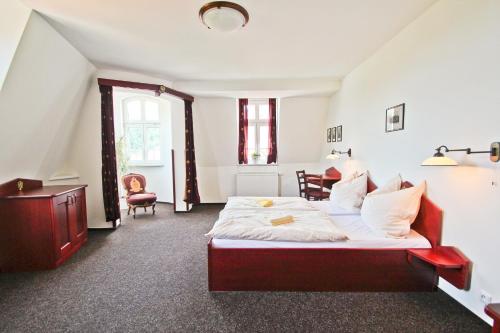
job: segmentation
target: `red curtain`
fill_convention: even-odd
[[[186,181],[184,201],[188,204],[200,204],[200,198],[198,190],[197,177],[196,164],[195,160],[194,137],[193,128],[192,105],[192,101],[184,100],[185,108],[185,146],[186,174]]]
[[[248,114],[247,110],[248,106],[248,99],[239,99],[239,137],[238,154],[239,164],[248,164],[248,158],[247,154],[248,148]]]
[[[276,115],[276,98],[270,98],[269,101],[269,153],[267,159],[267,164],[276,163],[277,161],[277,135],[276,122],[277,124]]]
[[[108,222],[113,222],[114,227],[117,220],[120,219],[120,214],[118,188],[117,173],[116,160],[113,106],[113,91],[112,86],[99,85],[101,96],[101,125],[102,147],[102,177],[103,197],[106,220]]]

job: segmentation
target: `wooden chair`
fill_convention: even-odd
[[[324,190],[323,179],[323,175],[305,174],[305,194],[307,200],[313,200],[317,201],[320,200],[328,199],[330,195],[330,192]],[[314,186],[319,184],[319,187]]]
[[[306,180],[305,177],[306,175],[305,170],[300,170],[296,172],[299,188],[299,196],[302,197],[306,197],[305,192],[305,184]]]
[[[123,176],[122,179],[122,183],[126,191],[126,199],[128,206],[128,211],[127,215],[130,215],[130,210],[133,209],[133,214],[134,220],[136,215],[136,207],[143,207],[145,212],[147,207],[152,207],[152,212],[154,216],[155,212],[155,207],[157,198],[156,193],[146,192],[146,179],[143,175],[134,173],[130,173]]]

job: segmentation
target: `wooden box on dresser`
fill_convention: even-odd
[[[87,241],[87,224],[85,190],[86,185],[65,185],[43,186],[42,181],[26,179],[16,179],[0,185],[0,272],[32,271],[57,268],[73,254]]]

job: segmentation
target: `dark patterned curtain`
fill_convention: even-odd
[[[248,158],[247,154],[248,148],[248,114],[247,110],[248,106],[248,99],[239,99],[239,137],[238,154],[239,164],[248,164]]]
[[[198,190],[197,177],[195,157],[194,140],[193,126],[192,107],[192,101],[184,100],[185,108],[185,151],[186,157],[186,181],[184,201],[188,204],[200,204],[200,198]]]
[[[115,224],[116,220],[120,219],[120,214],[118,188],[116,160],[115,139],[113,113],[113,91],[112,86],[99,85],[101,96],[101,124],[102,146],[102,175],[103,197],[105,211],[106,221]]]
[[[277,135],[276,122],[277,124],[276,115],[276,99],[272,97],[269,101],[269,153],[267,159],[267,164],[276,163],[277,161]]]

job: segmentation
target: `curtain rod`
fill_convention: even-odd
[[[151,84],[137,82],[116,80],[102,78],[98,78],[98,84],[101,86],[109,86],[127,88],[147,90],[153,91],[158,95],[165,93],[178,97],[184,100],[194,102],[194,97],[188,94],[167,87],[163,85]]]

